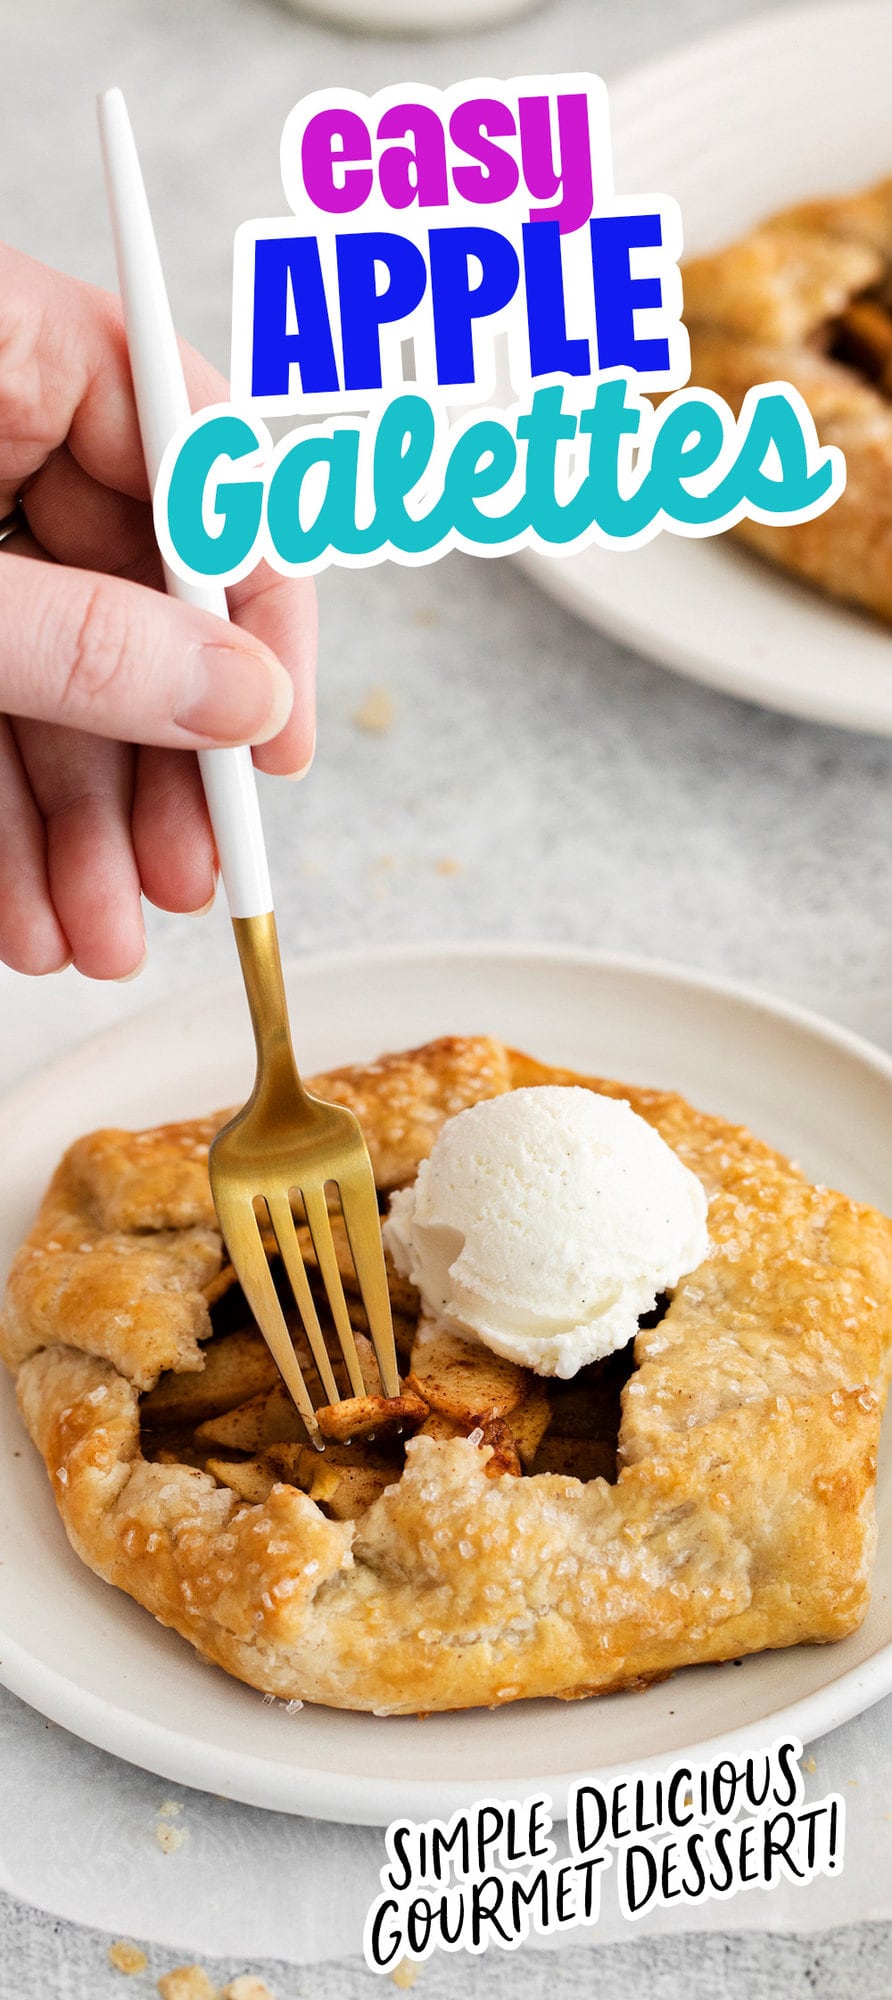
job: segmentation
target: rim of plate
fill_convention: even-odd
[[[869,696],[856,696],[840,682],[840,693],[786,682],[783,687],[709,651],[695,652],[664,623],[658,641],[652,624],[638,614],[632,604],[619,604],[594,594],[578,570],[587,552],[577,551],[563,557],[531,549],[518,551],[510,558],[536,587],[586,625],[633,649],[649,662],[720,694],[813,723],[887,738],[892,735],[892,651],[889,660],[890,691],[888,704],[879,705]],[[786,578],[769,570],[768,586],[804,590],[794,577]],[[843,614],[861,628],[867,621],[854,608],[832,603],[830,613]],[[748,567],[759,559],[750,552],[736,547],[720,552]],[[616,560],[625,560],[619,551]]]
[[[842,669],[838,683],[828,688],[777,681],[743,662],[722,658],[662,622],[658,637],[653,622],[640,615],[638,594],[622,604],[600,594],[584,574],[585,557],[598,554],[623,560],[623,552],[592,548],[559,555],[532,549],[518,550],[512,558],[530,581],[575,616],[623,644],[631,646],[651,662],[716,691],[783,713],[821,724],[886,736],[892,735],[892,656],[889,662],[890,688],[888,700],[853,691]],[[701,71],[720,57],[730,64],[764,44],[774,50],[781,39],[795,46],[821,33],[828,20],[843,22],[850,43],[857,39],[859,16],[872,21],[888,15],[892,38],[892,0],[805,0],[778,13],[770,10],[692,38],[647,62],[624,69],[609,86],[611,114],[616,123],[631,126],[642,117],[639,100],[661,86],[671,88],[673,77],[689,77],[693,64]],[[713,553],[740,564],[741,579],[756,571],[766,597],[765,616],[770,621],[772,592],[781,591],[789,603],[795,591],[813,608],[821,600],[794,576],[775,569],[723,536],[709,539],[704,554],[707,562]],[[829,599],[823,608],[827,617],[839,620],[841,648],[849,632],[864,632],[882,641],[883,627],[857,608]]]
[[[709,60],[715,52],[747,47],[765,37],[773,39],[790,29],[795,40],[799,41],[810,26],[820,26],[827,18],[836,15],[845,20],[852,36],[857,32],[853,25],[860,13],[866,17],[892,13],[892,0],[799,0],[799,4],[785,5],[779,11],[769,6],[751,17],[731,22],[692,36],[645,62],[624,67],[609,86],[611,103],[622,92],[661,76],[674,67],[686,69],[693,57]]]
[[[4,1634],[0,1682],[32,1706],[82,1740],[172,1781],[219,1794],[253,1805],[341,1823],[385,1825],[416,1803],[420,1815],[429,1817],[431,1784],[449,1812],[477,1796],[465,1780],[394,1779],[322,1771],[200,1742],[179,1729],[145,1719],[76,1685]],[[462,957],[548,961],[635,976],[716,993],[791,1024],[853,1056],[888,1082],[892,1081],[892,1058],[876,1045],[795,1002],[769,996],[746,982],[642,955],[539,942],[470,939],[380,946],[358,946],[311,953],[286,961],[286,976],[348,969],[364,962],[392,964]],[[861,1664],[829,1679],[817,1690],[765,1717],[672,1751],[635,1759],[635,1772],[655,1772],[681,1757],[700,1763],[763,1745],[768,1735],[788,1734],[807,1741],[841,1725],[892,1690],[892,1646],[889,1642]],[[95,1053],[177,1006],[240,988],[237,977],[188,986],[74,1045],[0,1097],[0,1116],[9,1114],[33,1087],[87,1052]],[[536,1788],[551,1795],[556,1819],[565,1813],[568,1789],[581,1779],[608,1783],[627,1773],[628,1764],[619,1763],[536,1777]],[[486,1796],[509,1800],[535,1782],[530,1778],[511,1781],[487,1778]]]

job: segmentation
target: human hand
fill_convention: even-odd
[[[122,978],[139,968],[146,952],[140,895],[167,911],[199,911],[214,896],[215,856],[195,751],[251,741],[258,769],[298,776],[311,759],[314,740],[315,594],[311,582],[286,580],[263,566],[229,592],[233,625],[164,595],[120,308],[114,298],[0,245],[0,519],[22,494],[28,530],[0,546],[0,959],[23,973],[49,973],[71,962],[92,978]],[[192,408],[226,398],[226,385],[201,355],[182,348]]]

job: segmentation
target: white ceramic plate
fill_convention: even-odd
[[[841,1644],[766,1654],[733,1666],[688,1670],[649,1691],[569,1704],[541,1703],[437,1717],[382,1719],[306,1707],[294,1718],[196,1657],[187,1644],[85,1568],[69,1549],[39,1460],[24,1435],[5,1375],[0,1410],[0,1679],[39,1710],[87,1740],[175,1781],[259,1805],[353,1823],[384,1824],[399,1813],[424,1818],[483,1796],[516,1797],[543,1786],[560,1805],[573,1779],[748,1742],[763,1745],[788,1728],[808,1739],[836,1726],[892,1689],[892,1476],[881,1487],[880,1559],[873,1605],[862,1631]],[[489,1031],[556,1063],[680,1089],[701,1105],[745,1122],[801,1161],[810,1176],[892,1209],[892,1059],[818,1019],[722,983],[643,962],[542,948],[461,946],[316,957],[292,969],[288,985],[307,1069],[416,1043],[442,1032]],[[139,1125],[207,1110],[245,1096],[249,1083],[249,1031],[241,990],[227,984],[176,998],[84,1044],[0,1103],[0,1159],[6,1162],[0,1253],[5,1263],[20,1238],[62,1147],[84,1129],[104,1122]]]
[[[625,77],[610,93],[618,193],[668,192],[681,202],[687,255],[719,247],[772,211],[807,196],[849,191],[892,172],[892,5],[889,0],[844,0],[844,4],[781,10],[715,36]],[[644,549],[621,554],[595,548],[553,559],[530,551],[516,558],[542,587],[583,618],[667,666],[728,692],[820,721],[892,735],[892,637],[878,623],[814,594],[734,544],[728,535],[696,543],[664,533]],[[596,46],[579,54],[596,65]]]

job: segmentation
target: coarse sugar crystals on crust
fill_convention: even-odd
[[[709,1198],[710,1254],[642,1324],[631,1351],[563,1383],[548,1383],[424,1321],[407,1281],[391,1276],[404,1383],[398,1421],[386,1422],[354,1282],[350,1300],[367,1384],[350,1438],[334,1419],[324,1459],[312,1451],[276,1380],[221,1247],[207,1185],[206,1149],[218,1120],[85,1138],[66,1155],[11,1274],[0,1340],[71,1541],[84,1560],[232,1674],[278,1698],[393,1713],[455,1708],[549,1694],[566,1697],[644,1684],[684,1664],[847,1634],[866,1612],[874,1546],[873,1501],[880,1410],[892,1364],[892,1224],[874,1211],[811,1183],[747,1131],[692,1109],[680,1096],[554,1070],[487,1038],[451,1038],[314,1079],[313,1088],[356,1109],[366,1131],[381,1195],[411,1179],[445,1119],[468,1104],[520,1085],[570,1083],[626,1098],[702,1181]]]

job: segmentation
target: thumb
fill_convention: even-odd
[[[0,556],[0,708],[13,715],[52,721],[99,735],[131,742],[187,749],[267,741],[278,735],[288,718],[294,697],[290,677],[272,652],[250,634],[212,615],[138,584],[4,552]]]

